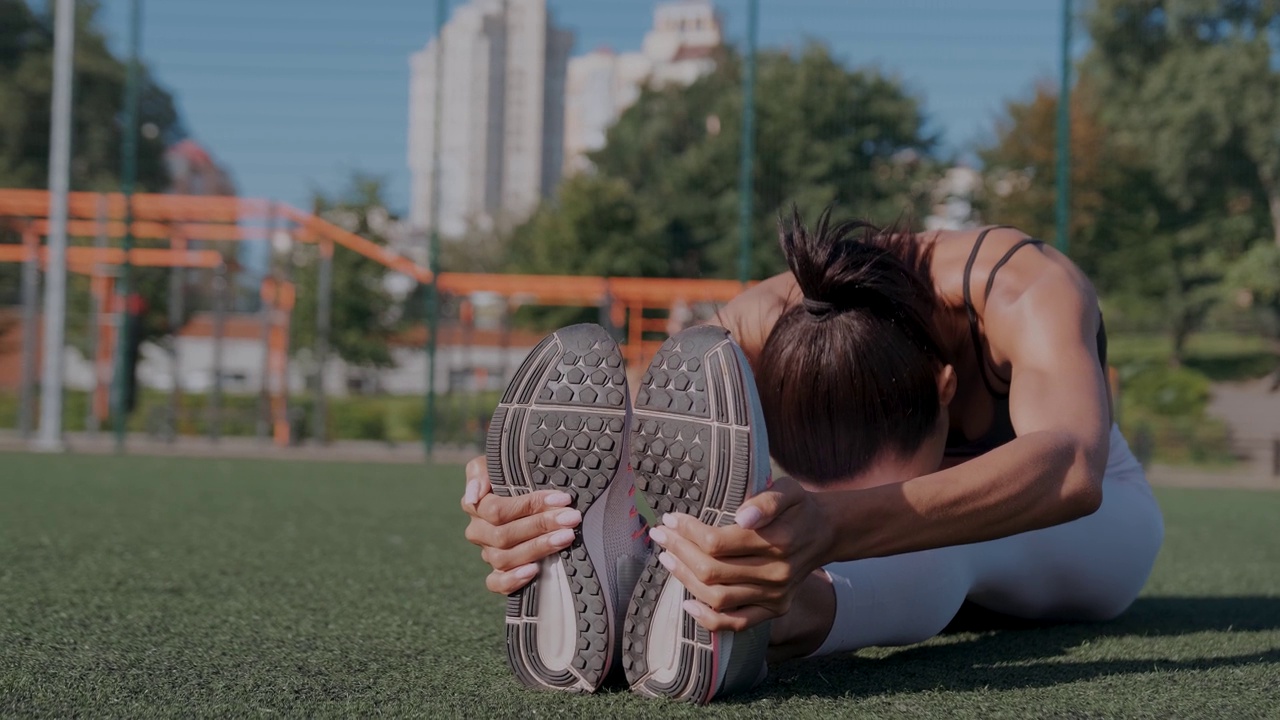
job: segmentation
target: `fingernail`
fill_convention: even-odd
[[[568,494],[560,492],[555,492],[546,497],[546,505],[553,507],[566,507],[572,503],[572,498]]]
[[[464,497],[466,503],[470,504],[474,504],[478,501],[479,488],[479,484],[477,480],[467,480]]]
[[[665,545],[667,541],[666,533],[664,529],[660,527],[652,527],[649,532],[649,536],[653,542],[655,542],[661,545]]]
[[[701,618],[703,612],[701,606],[694,601],[690,600],[686,600],[682,602],[682,607],[686,613],[695,618]]]
[[[678,528],[678,521],[675,513],[665,513],[662,520],[664,525],[671,528]]]
[[[570,509],[559,513],[556,517],[557,524],[566,527],[572,527],[577,525],[580,521],[582,516],[580,512],[574,509]]]
[[[747,529],[752,529],[758,525],[763,518],[762,512],[758,509],[754,507],[748,507],[743,509],[737,514],[736,523],[741,527]]]
[[[513,571],[515,577],[520,580],[528,580],[533,578],[538,572],[538,566],[535,564],[527,564],[529,565],[522,566]]]
[[[674,570],[675,564],[675,559],[668,553],[664,552],[658,555],[658,561],[668,570]]]
[[[551,534],[550,539],[551,544],[556,547],[569,545],[573,541],[575,534],[573,530],[566,529],[562,529]]]

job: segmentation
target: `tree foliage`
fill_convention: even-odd
[[[339,247],[334,250],[332,273],[331,316],[329,343],[331,351],[351,365],[366,367],[387,367],[393,365],[389,343],[398,328],[395,301],[384,285],[387,269],[376,261]],[[386,208],[384,182],[379,178],[357,173],[352,178],[348,187],[334,197],[317,192],[312,202],[316,215],[380,245],[387,245],[386,234],[390,218]],[[297,287],[297,302],[291,327],[291,346],[295,352],[308,352],[315,346],[318,291],[318,253],[315,245],[295,247],[292,265],[302,269],[293,279]]]
[[[739,170],[743,95],[740,58],[728,49],[718,58],[717,70],[687,87],[648,88],[609,131],[606,147],[591,156],[595,171],[567,180],[557,197],[513,235],[511,268],[531,272],[684,277],[737,277],[739,249]],[[923,177],[935,141],[926,131],[921,103],[895,81],[874,70],[848,70],[820,44],[811,44],[798,54],[765,50],[758,59],[757,146],[753,192],[751,275],[761,277],[784,268],[776,240],[776,214],[792,201],[809,211],[838,200],[847,210],[887,223],[922,208],[928,189]]]
[[[1223,299],[1230,279],[1256,277],[1236,266],[1257,261],[1250,249],[1280,233],[1280,185],[1275,182],[1280,140],[1276,74],[1269,63],[1277,31],[1277,3],[1228,0],[1099,0],[1087,18],[1093,48],[1081,63],[1072,99],[1072,192],[1071,253],[1123,317],[1142,324],[1153,323],[1170,332],[1179,356],[1187,338]],[[984,208],[993,220],[1018,223],[1027,230],[1050,238],[1056,189],[1054,172],[1057,99],[1053,88],[1041,87],[1030,100],[1010,103],[998,126],[998,139],[983,151],[989,186]]]
[[[41,188],[47,187],[53,58],[53,14],[33,12],[25,0],[0,0],[0,187]],[[119,187],[126,63],[112,54],[97,22],[98,2],[77,2],[78,10],[74,63],[71,182],[73,190],[113,191]],[[140,126],[154,128],[154,132],[141,133],[138,144],[138,188],[143,191],[163,191],[169,183],[163,157],[166,146],[186,135],[172,97],[149,77],[144,67],[140,99]]]
[[[50,141],[54,27],[52,11],[35,12],[25,0],[0,0],[0,188],[47,188]],[[108,191],[119,190],[126,62],[112,54],[97,20],[99,5],[95,0],[82,0],[78,3],[73,75],[71,190]],[[139,126],[148,130],[139,134],[137,149],[137,189],[141,192],[162,192],[169,184],[164,158],[165,147],[186,134],[172,97],[152,80],[144,67],[141,82]],[[167,270],[141,267],[133,272],[133,287],[147,302],[148,312],[141,327],[147,338],[168,332],[166,301],[169,285]],[[69,285],[69,336],[72,340],[85,336],[87,317],[76,310],[88,307],[86,285],[73,277]],[[19,296],[20,266],[0,264],[0,301],[16,301]]]
[[[1280,4],[1270,0],[1099,0],[1089,18],[1090,35],[1097,46],[1082,68],[1093,75],[1107,99],[1106,118],[1125,143],[1143,148],[1152,172],[1173,201],[1186,210],[1246,197],[1280,213],[1280,77],[1273,65],[1280,26]],[[1272,218],[1272,237],[1280,238],[1280,215]]]

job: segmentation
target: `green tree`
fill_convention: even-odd
[[[47,188],[53,57],[53,19],[51,11],[34,12],[25,0],[0,0],[0,188]],[[72,128],[71,189],[108,192],[119,189],[126,63],[112,54],[98,22],[99,3],[94,0],[80,0],[77,5]],[[161,192],[169,186],[164,156],[166,146],[186,135],[171,95],[153,81],[144,67],[140,99],[138,156],[138,191]],[[167,311],[168,271],[141,267],[135,271],[133,288],[146,299],[149,310],[143,325],[144,336],[151,337],[168,332]],[[73,340],[86,334],[87,289],[84,283],[71,278],[69,332]],[[19,296],[20,267],[0,264],[0,297],[13,298]]]
[[[1106,99],[1101,117],[1114,132],[1118,145],[1136,150],[1156,187],[1154,234],[1168,249],[1171,290],[1169,301],[1175,350],[1179,356],[1186,340],[1222,296],[1223,282],[1236,264],[1249,261],[1249,246],[1269,238],[1280,244],[1280,77],[1273,65],[1280,30],[1280,4],[1270,0],[1099,0],[1087,21],[1095,47],[1081,67]]]
[[[1179,361],[1188,338],[1223,299],[1226,279],[1251,245],[1275,233],[1268,187],[1270,153],[1277,149],[1276,76],[1265,62],[1276,26],[1275,3],[1198,0],[1098,0],[1088,18],[1093,48],[1081,63],[1072,102],[1072,193],[1071,252],[1122,318],[1143,325],[1151,322],[1170,332]],[[1010,103],[997,127],[998,140],[982,151],[989,183],[983,209],[991,220],[1016,223],[1033,233],[1052,237],[1057,99],[1053,88],[1044,86],[1030,100]]]
[[[561,187],[555,204],[545,206],[527,223],[516,230],[511,253],[512,261],[529,272],[544,274],[564,273],[566,259],[571,257],[575,273],[608,276],[653,275],[662,273],[670,267],[670,259],[652,251],[656,242],[654,228],[641,213],[635,192],[626,180],[598,175],[582,174],[567,180]]]
[[[1071,114],[1072,202],[1069,230],[1070,254],[1104,296],[1113,324],[1173,330],[1195,326],[1215,301],[1215,279],[1221,277],[1221,263],[1211,254],[1199,252],[1194,243],[1177,237],[1177,224],[1185,222],[1144,162],[1141,150],[1123,145],[1101,119],[1101,97],[1087,75],[1073,89]],[[996,140],[980,150],[987,186],[978,207],[988,221],[1014,225],[1036,237],[1052,238],[1055,234],[1057,89],[1042,83],[1030,99],[1010,101],[996,124]]]
[[[333,258],[330,350],[352,365],[367,367],[386,367],[393,364],[390,349],[390,341],[398,328],[396,303],[383,284],[388,270],[378,262],[337,246]],[[380,245],[387,245],[386,231],[391,218],[386,209],[384,182],[379,178],[357,173],[345,190],[334,196],[316,193],[312,201],[316,215]],[[316,334],[318,248],[312,244],[296,247],[292,265],[303,270],[296,271],[297,301],[291,329],[291,347],[295,353],[308,352],[315,346]]]
[[[1280,4],[1271,0],[1099,0],[1089,18],[1089,29],[1096,48],[1086,60],[1082,71],[1092,74],[1107,102],[1105,118],[1121,135],[1122,143],[1142,148],[1157,180],[1177,205],[1190,210],[1213,202],[1261,200],[1256,209],[1269,215],[1271,236],[1280,239],[1280,78],[1273,63],[1280,26]],[[1237,214],[1252,210],[1237,206]]]
[[[50,12],[34,13],[24,0],[0,0],[0,187],[43,188],[47,185],[53,56],[53,19]],[[127,63],[113,55],[98,24],[98,2],[81,0],[78,7],[74,68],[71,181],[74,190],[112,191],[119,187],[123,98]],[[140,106],[140,126],[149,129],[138,138],[138,189],[158,193],[169,185],[163,154],[167,145],[186,135],[171,96],[154,82],[144,68]]]
[[[736,277],[738,257],[738,181],[742,102],[741,59],[728,49],[719,56],[716,70],[688,87],[648,88],[609,131],[606,146],[592,156],[593,172],[564,183],[556,199],[514,234],[512,269],[547,272],[686,277]],[[812,44],[796,55],[771,50],[759,56],[752,275],[759,278],[784,268],[776,239],[776,214],[794,200],[808,212],[838,200],[846,211],[887,223],[923,209],[928,187],[924,177],[935,141],[925,133],[922,106],[897,83],[874,70],[848,70],[820,44]]]
[[[1135,207],[1115,202],[1139,182],[1140,167],[1131,153],[1119,148],[1099,121],[1097,92],[1085,79],[1073,89],[1071,109],[1071,136],[1070,140],[1072,204],[1068,231],[1071,257],[1094,281],[1100,291],[1108,294],[1125,287],[1131,273],[1124,267],[1116,274],[1115,254],[1122,249],[1136,249],[1138,243],[1116,243],[1117,212]],[[1010,100],[996,121],[994,141],[978,151],[984,170],[986,186],[977,206],[987,221],[1013,225],[1044,240],[1055,238],[1057,88],[1041,82],[1028,100]]]

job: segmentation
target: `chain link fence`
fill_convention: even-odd
[[[807,216],[834,202],[842,213],[925,231],[1010,223],[1067,251],[1095,281],[1111,328],[1132,351],[1118,356],[1124,378],[1171,362],[1214,381],[1248,381],[1273,372],[1280,303],[1280,109],[1274,63],[1280,24],[1269,3],[1096,0],[1092,2],[757,0],[701,1],[459,0],[322,5],[297,1],[141,2],[140,99],[135,123],[125,107],[133,0],[78,3],[71,169],[72,191],[112,193],[122,186],[124,134],[134,133],[138,192],[187,196],[232,196],[293,209],[370,241],[419,268],[438,266],[442,273],[758,280],[784,269],[776,240],[776,219],[794,206]],[[512,290],[500,282],[432,286],[367,256],[338,250],[328,271],[304,220],[229,222],[254,229],[238,241],[193,241],[183,247],[214,250],[224,258],[225,278],[212,269],[135,267],[131,292],[138,296],[137,403],[127,428],[153,434],[273,434],[273,393],[286,397],[289,440],[375,439],[404,444],[421,440],[429,388],[436,388],[437,442],[474,445],[500,390],[544,330],[571,320],[606,321],[624,341],[649,345],[681,325],[712,317],[720,300],[692,297],[624,307],[605,290],[575,290],[572,298]],[[52,21],[45,3],[0,0],[0,190],[44,189],[48,179]],[[68,290],[65,428],[106,428],[100,412],[102,317],[92,278],[72,267]],[[24,324],[22,262],[0,263],[0,427],[31,429],[32,375],[23,371]],[[273,389],[263,281],[270,278],[294,285],[280,385]],[[25,218],[14,211],[1,218],[0,245],[21,246]],[[72,246],[118,246],[119,237],[72,233]],[[1211,420],[1197,414],[1189,424],[1217,444]],[[167,238],[138,238],[140,247],[173,248]],[[221,324],[219,365],[212,364],[214,326]]]

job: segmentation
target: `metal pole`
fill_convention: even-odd
[[[259,440],[268,440],[271,430],[271,407],[270,403],[271,383],[271,360],[270,337],[273,323],[274,303],[278,293],[278,282],[274,243],[278,228],[276,206],[274,202],[270,205],[268,224],[268,267],[260,297],[262,302],[260,315],[261,325],[261,343],[263,355],[257,412],[256,435]],[[269,294],[266,288],[268,281],[272,286]]]
[[[739,266],[739,281],[745,285],[750,279],[751,269],[754,159],[755,149],[755,102],[754,98],[756,71],[759,5],[759,0],[748,0],[748,20],[747,41],[744,58],[742,129],[739,185],[740,239]]]
[[[260,293],[262,304],[260,314],[260,340],[263,356],[260,370],[261,374],[257,405],[256,436],[259,440],[269,440],[271,421],[270,406],[271,367],[270,333],[271,333],[275,280],[269,275],[263,283],[271,283],[271,291],[264,285]],[[273,300],[267,300],[269,291]]]
[[[93,399],[98,391],[99,382],[97,362],[98,342],[98,318],[101,311],[96,293],[96,285],[98,284],[100,267],[95,265],[89,280],[89,299],[86,341],[86,357],[92,369],[90,382],[88,388],[84,419],[84,428],[86,432],[96,434],[99,430],[97,419],[94,412],[94,404]]]
[[[62,451],[63,357],[65,344],[67,216],[71,146],[72,83],[75,34],[75,0],[57,0],[55,15],[55,41],[49,165],[50,219],[44,300],[43,368],[41,386],[40,421],[34,449],[44,452]]]
[[[327,412],[325,390],[325,380],[330,338],[331,318],[333,258],[334,248],[332,242],[323,242],[320,246],[320,259],[317,288],[316,376],[313,422],[314,426],[313,435],[320,444],[327,444]]]
[[[1071,49],[1073,22],[1072,0],[1063,0],[1060,93],[1058,108],[1057,131],[1057,151],[1056,248],[1066,254],[1069,250],[1070,176],[1070,114],[1072,67],[1071,62]]]
[[[86,414],[86,430],[96,434],[100,430],[95,401],[102,381],[98,360],[99,346],[99,333],[102,320],[101,315],[107,311],[100,301],[96,286],[100,282],[105,282],[106,267],[100,264],[95,264],[91,279],[90,296],[90,319],[88,323],[88,356],[93,369]],[[94,243],[96,249],[106,249],[108,241],[108,200],[106,195],[100,193],[98,197],[97,210],[97,230]]]
[[[499,386],[505,386],[508,381],[508,358],[510,351],[512,323],[511,322],[512,310],[510,298],[503,298],[502,309],[500,351],[498,368]],[[611,323],[608,327],[612,336],[616,337],[617,330]]]
[[[597,316],[599,325],[604,328],[610,336],[616,338],[618,329],[614,325],[612,321],[612,309],[614,302],[613,296],[609,284],[609,278],[605,277],[605,290],[599,301],[598,311]]]
[[[23,230],[23,245],[27,254],[22,270],[22,292],[23,314],[21,377],[19,420],[20,435],[25,439],[31,437],[35,429],[33,412],[37,381],[36,377],[37,349],[39,338],[37,326],[39,315],[39,237],[31,227]]]
[[[427,289],[426,300],[427,330],[427,361],[428,387],[424,417],[423,438],[426,455],[429,460],[433,455],[435,446],[437,373],[437,354],[439,315],[440,305],[438,293],[439,263],[439,236],[437,231],[433,229],[431,234],[430,249],[430,267],[432,274],[432,280]]]
[[[293,444],[297,439],[293,430],[290,411],[289,332],[294,303],[289,303],[286,308],[284,287],[294,288],[293,281],[294,253],[296,247],[292,232],[285,222],[283,229],[288,241],[284,262],[279,266],[280,280],[276,292],[276,306],[272,317],[273,331],[282,326],[281,364],[277,381],[281,410],[278,416],[274,413],[275,404],[268,405],[273,409],[271,422],[273,441],[276,441],[276,420],[282,417],[289,428],[289,444]]]
[[[223,340],[224,334],[227,302],[226,297],[229,287],[225,264],[217,268],[214,280],[214,315],[212,337],[213,346],[212,353],[212,389],[210,401],[210,432],[211,440],[216,443],[220,440],[222,412]]]
[[[447,18],[447,0],[436,0],[437,53],[435,66],[432,176],[431,221],[429,248],[429,263],[432,276],[425,298],[428,328],[427,337],[427,392],[422,434],[426,456],[429,460],[434,454],[436,423],[436,376],[439,311],[438,284],[440,269],[439,257],[440,253],[439,218],[441,207],[441,172],[444,68],[445,56],[445,25]]]
[[[167,440],[171,443],[175,442],[178,434],[179,416],[181,401],[181,366],[179,354],[179,333],[182,323],[184,311],[185,269],[176,265],[170,269],[168,308],[168,322],[169,330],[168,345],[172,382],[169,406],[169,424]],[[184,239],[176,235],[171,238],[171,250],[185,250],[186,244]]]
[[[121,190],[124,197],[124,257],[117,284],[117,293],[120,299],[120,317],[114,378],[113,415],[116,448],[118,452],[124,450],[126,426],[126,403],[125,390],[127,349],[130,345],[131,325],[128,321],[131,268],[130,255],[134,241],[132,229],[133,215],[132,204],[137,172],[137,145],[140,85],[140,63],[139,59],[142,17],[141,12],[141,0],[131,0],[130,55],[127,71],[122,136],[122,163]]]
[[[479,398],[479,389],[477,381],[477,372],[472,344],[475,313],[475,305],[468,296],[462,300],[460,306],[459,319],[461,323],[460,333],[461,351],[461,365],[470,376],[473,388],[470,392],[470,400],[465,410],[460,411],[465,413],[464,427],[469,424],[472,418],[478,418],[481,414],[478,408]],[[482,429],[476,437],[477,445],[483,448],[485,440],[485,434]],[[458,353],[456,349],[453,356],[457,357]],[[456,407],[463,403],[454,403]]]

